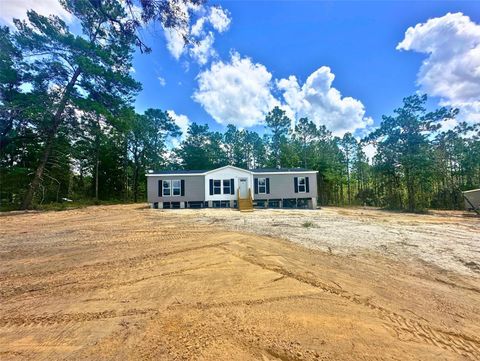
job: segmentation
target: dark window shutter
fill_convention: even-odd
[[[306,192],[309,193],[309,177],[305,177],[306,188]]]
[[[294,177],[294,192],[297,193],[298,193],[298,177]]]
[[[213,195],[213,179],[210,179],[209,182],[210,195]]]
[[[160,197],[164,196],[163,195],[162,180],[160,179],[158,182],[158,196]]]
[[[233,177],[230,181],[230,189],[231,193],[230,193],[231,195],[235,194],[234,181]]]
[[[257,194],[258,194],[258,178],[255,178],[254,181],[254,193]]]
[[[185,181],[183,178],[181,181],[181,196],[184,196],[185,194]]]
[[[269,178],[266,178],[266,193],[269,194],[270,194],[270,183]]]

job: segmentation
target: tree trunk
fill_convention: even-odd
[[[138,148],[136,144],[133,151],[134,163],[133,186],[133,189],[134,203],[136,203],[138,199],[138,189],[139,161],[139,157]]]
[[[351,205],[351,193],[350,176],[350,166],[349,161],[350,163],[349,155],[348,151],[346,156],[347,166],[347,184],[348,200],[348,204]]]
[[[409,168],[407,166],[405,173],[406,180],[407,186],[407,206],[409,211],[411,212],[415,211],[415,191],[412,176],[411,176]]]
[[[134,186],[134,203],[136,203],[138,199],[138,182],[139,168],[137,164],[135,164],[134,177],[133,181],[134,183],[133,188]]]
[[[303,145],[304,165],[303,165],[306,170],[307,167],[307,145],[305,140],[304,139]]]
[[[100,120],[98,115],[97,118],[97,125],[95,141],[96,152],[95,157],[95,202],[98,203],[99,199],[99,164],[100,142],[100,130],[101,132],[100,124]]]
[[[96,158],[95,165],[96,169],[95,170],[95,200],[98,204],[99,199],[98,195],[99,187],[99,147],[97,146]]]
[[[81,72],[80,68],[77,68],[66,87],[63,95],[53,119],[53,124],[49,131],[47,136],[45,148],[39,164],[37,167],[34,178],[31,183],[23,202],[22,209],[26,209],[30,208],[34,195],[40,184],[41,179],[50,155],[55,139],[56,133],[63,120],[62,115],[67,103],[67,99],[73,88]]]

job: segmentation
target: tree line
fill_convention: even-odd
[[[418,211],[429,208],[460,209],[463,205],[461,191],[480,187],[480,126],[460,122],[452,129],[444,131],[441,124],[457,118],[458,110],[444,107],[427,112],[427,95],[406,96],[401,106],[390,115],[383,117],[379,127],[361,140],[348,133],[341,137],[336,136],[323,125],[317,125],[307,118],[289,119],[282,109],[275,107],[262,120],[266,130],[261,134],[229,124],[223,132],[213,131],[206,125],[191,123],[186,134],[180,140],[181,132],[168,112],[160,109],[149,109],[140,114],[133,108],[133,102],[142,86],[131,77],[131,66],[134,48],[150,51],[138,35],[139,21],[134,18],[128,6],[118,1],[64,0],[63,6],[81,22],[82,34],[73,34],[65,23],[57,17],[44,17],[32,11],[28,12],[28,22],[15,20],[16,30],[0,27],[0,167],[0,196],[2,209],[26,208],[69,200],[91,202],[107,201],[126,202],[144,201],[146,197],[145,173],[152,169],[211,169],[229,164],[244,168],[280,167],[313,169],[318,171],[319,205],[367,205]],[[182,26],[183,18],[177,7],[169,7],[172,2],[143,1],[142,21],[155,20],[169,27]],[[371,162],[366,158],[364,146],[373,143],[377,152]]]

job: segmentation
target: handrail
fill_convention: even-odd
[[[253,200],[251,190],[251,188],[248,188],[248,194],[246,198],[241,198],[240,195],[240,188],[238,188],[237,191],[237,199],[240,200],[240,199],[245,200]]]

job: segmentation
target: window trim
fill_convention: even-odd
[[[172,192],[171,191],[171,180],[162,180],[162,197],[170,197]],[[170,194],[165,194],[165,189],[168,189],[168,193]],[[165,187],[165,184],[168,184],[168,187]]]
[[[173,179],[175,180],[171,180],[171,196],[174,197],[181,196],[181,180],[177,179]],[[176,182],[178,182],[178,187],[174,186],[175,181]],[[178,189],[178,194],[175,194],[175,190]]]
[[[213,179],[213,195],[221,195],[222,193],[222,180],[220,179]],[[217,186],[214,184],[217,182],[219,182],[219,185]],[[219,191],[220,192],[216,193],[215,189],[216,191],[217,188]]]
[[[179,179],[170,179],[166,180],[162,180],[162,197],[181,197],[181,187],[182,189],[181,180]],[[167,196],[164,192],[165,188],[169,190],[169,194]],[[174,187],[174,182],[178,182],[178,187]],[[178,190],[178,194],[174,194],[174,188]],[[168,184],[168,187],[164,187],[165,184]]]
[[[224,195],[230,195],[231,193],[231,179],[223,179],[222,182],[222,191]],[[225,192],[225,187],[227,187],[228,188],[228,192]],[[227,183],[228,185],[224,184]]]
[[[305,176],[303,177],[298,177],[298,193],[306,193],[306,178]],[[301,180],[303,180],[303,185],[301,184]],[[303,187],[303,191],[302,192],[301,187]]]
[[[258,180],[258,194],[267,194],[267,183],[266,179],[268,178],[257,178]],[[260,184],[263,179],[263,186]],[[261,188],[262,186],[264,190],[262,193]]]

